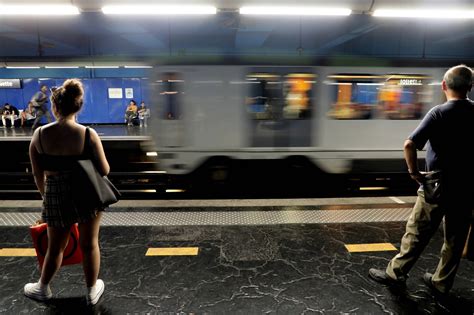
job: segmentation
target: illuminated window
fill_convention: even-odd
[[[432,101],[432,88],[429,84],[430,77],[419,75],[398,74],[380,75],[350,74],[330,75],[325,83],[330,86],[331,94],[331,104],[328,116],[334,119],[420,119],[423,114],[425,109]]]
[[[246,79],[246,83],[248,83],[249,89],[249,93],[246,102],[247,110],[251,116],[252,119],[259,120],[277,120],[281,114],[281,102],[282,94],[280,76],[275,74],[267,73],[256,73],[247,75]]]
[[[253,119],[258,120],[306,119],[310,117],[312,108],[312,92],[315,82],[315,75],[306,73],[292,73],[283,75],[272,73],[253,73],[246,76],[246,82],[249,86],[246,101],[247,110]]]
[[[284,100],[283,117],[286,119],[299,119],[310,118],[311,114],[312,94],[313,87],[316,82],[315,79],[315,75],[302,73],[293,73],[285,76],[283,90],[284,88]]]
[[[328,116],[334,119],[369,119],[373,117],[377,107],[379,90],[382,85],[381,76],[369,75],[339,74],[329,76],[325,84],[329,87],[331,104]]]
[[[420,119],[424,113],[424,109],[432,102],[432,88],[429,84],[430,77],[419,75],[405,75],[387,75],[385,78],[384,83],[379,92],[379,105],[384,117],[388,119]]]

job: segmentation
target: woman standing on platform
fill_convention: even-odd
[[[86,297],[89,304],[96,304],[104,290],[104,282],[98,278],[100,263],[100,253],[98,241],[100,221],[103,209],[80,209],[73,203],[71,191],[71,171],[76,160],[85,157],[86,152],[90,152],[98,170],[102,175],[107,175],[110,169],[99,137],[95,131],[76,123],[76,115],[82,107],[84,90],[81,82],[75,79],[65,80],[62,86],[53,91],[51,98],[53,113],[58,121],[37,129],[33,135],[29,149],[32,168],[36,184],[43,198],[43,206],[42,219],[47,223],[48,247],[41,273],[41,277],[38,282],[25,284],[24,293],[27,297],[43,301],[50,299],[52,295],[49,284],[61,265],[63,254],[69,239],[71,225],[79,222],[80,246],[83,253],[83,267],[88,293]],[[85,144],[89,144],[90,148],[86,148]]]

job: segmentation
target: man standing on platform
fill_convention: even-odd
[[[35,110],[36,116],[36,118],[32,126],[32,130],[36,129],[42,118],[45,114],[48,121],[48,123],[51,123],[51,115],[46,105],[46,104],[48,100],[47,91],[48,87],[46,85],[42,85],[39,91],[32,97],[31,101]]]
[[[460,65],[449,69],[445,74],[442,83],[442,89],[448,101],[431,109],[405,143],[404,150],[410,176],[420,184],[416,203],[408,220],[405,233],[401,241],[400,251],[388,264],[385,270],[369,269],[369,277],[378,282],[388,285],[404,285],[409,272],[444,219],[444,241],[441,251],[439,263],[434,274],[425,273],[422,279],[436,296],[441,296],[449,292],[453,285],[455,276],[460,262],[469,227],[474,194],[474,169],[472,165],[474,158],[474,103],[467,96],[472,87],[472,71],[468,66]],[[430,173],[434,171],[441,175],[441,181],[436,184],[442,189],[437,199],[433,200],[430,192],[433,187],[427,180],[427,174],[420,173],[417,164],[417,151],[422,149],[427,143],[426,171]]]

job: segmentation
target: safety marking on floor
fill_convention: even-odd
[[[27,257],[36,256],[36,252],[34,248],[0,248],[0,257]]]
[[[148,248],[147,252],[145,256],[197,256],[198,254],[199,248],[197,247],[176,247],[172,248]]]
[[[391,208],[385,208],[330,210],[264,211],[222,211],[204,212],[200,211],[186,212],[105,212],[101,224],[103,226],[201,226],[206,225],[229,226],[242,225],[246,226],[255,225],[300,224],[357,223],[382,222],[399,222],[406,221],[411,212],[411,208]],[[38,219],[38,212],[31,213],[0,213],[0,226],[29,226]]]
[[[392,197],[394,196],[390,197],[389,198],[399,204],[404,204],[407,203],[402,200],[396,197]]]
[[[396,247],[390,243],[373,243],[369,244],[345,244],[346,249],[351,253],[364,252],[368,252],[389,251],[397,251]]]

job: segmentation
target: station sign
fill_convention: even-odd
[[[14,89],[21,88],[21,80],[19,79],[0,79],[0,89]]]
[[[400,79],[399,84],[400,85],[406,86],[415,85],[423,85],[422,80],[416,79]]]

